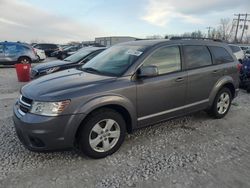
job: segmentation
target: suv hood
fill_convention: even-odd
[[[47,63],[44,63],[37,65],[31,69],[38,71],[39,71],[55,67],[63,65],[72,64],[73,62],[58,60],[50,62]]]
[[[94,74],[89,73],[76,69],[67,69],[69,70],[62,71],[45,76],[37,79],[24,86],[21,90],[21,92],[24,96],[29,98],[33,100],[42,101],[55,101],[68,99],[72,97],[76,97],[81,96],[84,94],[88,95],[87,94],[92,91],[86,90],[95,87],[98,85],[104,84],[116,80],[116,77],[112,77]]]

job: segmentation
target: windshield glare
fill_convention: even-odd
[[[75,63],[79,61],[83,58],[88,55],[92,52],[94,51],[90,49],[83,49],[79,51],[68,57],[63,60],[73,62]]]
[[[106,50],[100,54],[95,57],[84,65],[83,64],[82,69],[93,69],[97,72],[101,74],[113,76],[121,76],[139,57],[143,52],[145,49],[145,47],[139,46],[125,46],[117,45],[119,46],[114,46]]]

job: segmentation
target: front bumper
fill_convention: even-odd
[[[75,135],[79,126],[81,122],[85,116],[84,114],[70,115],[65,115],[53,117],[43,116],[27,113],[25,115],[21,115],[18,111],[18,106],[14,104],[14,112],[13,119],[15,126],[16,132],[20,140],[29,150],[36,151],[42,151],[57,150],[73,148],[74,147]]]

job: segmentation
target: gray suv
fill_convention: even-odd
[[[30,63],[34,62],[38,60],[37,56],[35,52],[31,46],[27,44],[18,42],[0,42],[0,64],[3,65],[12,65],[18,63]]]
[[[231,102],[237,95],[238,91],[239,75],[237,67],[238,62],[226,43],[204,40],[142,40],[115,45],[101,53],[80,68],[68,70],[45,76],[31,82],[21,89],[21,95],[14,106],[14,121],[17,134],[20,139],[28,149],[38,151],[72,148],[77,148],[86,155],[93,158],[101,158],[111,154],[118,150],[124,140],[126,132],[130,133],[135,129],[143,127],[200,110],[205,110],[215,118],[221,118],[225,116],[230,108]]]

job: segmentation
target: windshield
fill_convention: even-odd
[[[64,59],[64,61],[68,61],[76,63],[77,62],[81,60],[88,55],[94,51],[92,48],[92,50],[90,49],[83,49],[79,51],[68,57]]]
[[[106,50],[100,54],[95,57],[84,65],[82,66],[82,70],[89,72],[87,71],[94,73],[107,75],[114,76],[121,76],[139,57],[144,51],[145,50],[145,46],[129,46],[123,45],[125,46],[117,45],[119,46],[114,46]]]

